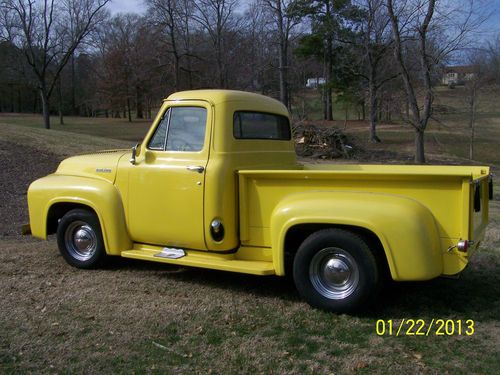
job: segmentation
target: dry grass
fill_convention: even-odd
[[[104,131],[100,132],[96,130],[94,135],[80,134],[75,133],[71,125],[67,125],[68,131],[52,129],[49,132],[41,127],[31,127],[29,120],[34,116],[26,116],[26,122],[20,120],[25,116],[15,116],[16,121],[11,121],[10,117],[3,115],[0,118],[0,129],[2,138],[21,147],[24,145],[35,148],[41,152],[47,152],[63,156],[73,155],[78,153],[94,151],[113,148],[130,148],[135,143],[130,141],[107,137]],[[103,120],[97,129],[105,129],[109,126]],[[142,131],[140,127],[136,129],[137,135]],[[119,129],[115,129],[117,135],[122,133]],[[141,139],[145,132],[140,136],[135,139]],[[26,129],[27,125],[30,128]]]
[[[131,261],[117,260],[103,270],[83,271],[68,267],[55,248],[54,241],[10,240],[2,243],[0,270],[2,309],[0,316],[0,357],[3,365],[2,372],[67,373],[226,373],[355,373],[359,372],[394,373],[414,373],[416,368],[425,373],[493,373],[496,365],[498,334],[498,257],[489,252],[479,255],[461,280],[436,280],[431,282],[396,285],[386,291],[375,309],[359,317],[328,314],[310,308],[298,298],[292,286],[280,278],[265,278]],[[475,336],[431,337],[378,337],[375,332],[375,320],[403,318],[475,319],[476,331]],[[484,270],[483,262],[491,265]]]
[[[67,265],[57,251],[54,237],[46,242],[10,234],[0,236],[0,373],[121,373],[224,374],[247,373],[305,374],[400,373],[404,374],[479,373],[497,373],[499,369],[500,253],[500,200],[497,180],[495,191],[497,199],[491,203],[491,221],[483,247],[459,280],[439,279],[423,283],[392,284],[387,286],[376,306],[359,316],[336,315],[314,310],[300,300],[293,286],[287,280],[275,277],[260,277],[142,262],[117,258],[103,269],[92,271],[74,269]],[[3,115],[0,119],[0,135],[3,141],[17,147],[5,148],[1,155],[12,170],[6,177],[16,182],[23,164],[38,164],[37,152],[49,152],[46,169],[65,156],[102,148],[129,147],[133,142],[108,138],[107,121],[102,119],[94,130],[100,137],[57,130],[47,131],[19,125]],[[448,336],[410,337],[376,336],[375,325],[378,319],[393,319],[399,321],[403,318],[474,320],[476,329],[474,336]],[[387,125],[384,145],[390,144],[397,156],[405,155],[407,142],[412,142],[411,133],[398,131],[398,125]],[[7,210],[22,207],[17,203],[2,209],[2,218],[13,214]],[[140,139],[144,133],[134,128],[133,139]],[[26,172],[34,178],[38,172],[33,167]],[[25,200],[20,193],[13,200]],[[497,142],[499,133],[489,141]]]
[[[127,119],[105,118],[69,117],[65,117],[65,125],[59,125],[59,117],[51,116],[51,129],[59,131],[68,131],[75,133],[102,137],[127,141],[127,144],[131,143],[134,144],[142,139],[151,123],[151,120],[137,119],[130,123]],[[43,121],[41,115],[29,114],[0,114],[0,127],[4,124],[19,125],[26,126],[35,129],[43,129]]]

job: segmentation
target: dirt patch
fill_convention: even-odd
[[[29,222],[26,192],[30,183],[38,178],[54,172],[62,157],[52,153],[31,147],[27,145],[21,145],[3,140],[0,140],[0,157],[4,160],[8,161],[6,167],[0,169],[0,179],[2,182],[2,194],[3,198],[0,201],[0,238],[20,236],[20,226]]]

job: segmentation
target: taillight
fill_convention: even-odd
[[[460,240],[457,244],[457,246],[456,246],[459,251],[466,252],[470,246],[472,246],[474,243],[474,241],[464,240]]]

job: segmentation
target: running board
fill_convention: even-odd
[[[234,254],[218,254],[207,252],[185,250],[185,255],[176,259],[160,256],[164,248],[150,245],[136,245],[133,250],[122,251],[121,256],[128,258],[165,263],[173,264],[177,265],[212,269],[226,271],[250,274],[259,275],[275,275],[274,267],[272,261],[267,261],[245,260],[235,259]]]

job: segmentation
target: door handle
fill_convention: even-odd
[[[188,165],[187,170],[195,172],[201,173],[206,169],[202,166],[189,166]]]

